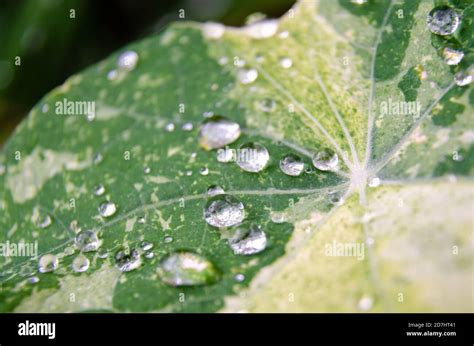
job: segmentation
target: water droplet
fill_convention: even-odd
[[[46,103],[42,105],[41,109],[42,113],[47,113],[49,110],[49,105]]]
[[[179,251],[171,254],[162,259],[157,269],[159,275],[162,281],[169,285],[176,287],[181,286],[187,286],[208,285],[214,283],[219,280],[220,274],[216,267],[208,260],[204,257],[187,251]]]
[[[293,63],[291,59],[287,57],[283,57],[285,58],[281,58],[279,62],[280,62],[280,66],[283,68],[287,69],[291,67]]]
[[[124,70],[129,71],[133,70],[136,66],[138,62],[139,57],[137,53],[134,51],[126,51],[120,55],[117,61],[117,64],[120,69]]]
[[[144,173],[147,174],[149,174],[151,172],[151,168],[149,167],[145,167],[144,169]]]
[[[443,50],[443,57],[445,62],[449,65],[456,65],[463,59],[464,55],[462,51],[454,49],[449,47],[445,47]]]
[[[427,24],[429,29],[433,34],[442,35],[449,35],[455,32],[458,26],[460,21],[459,16],[454,9],[448,6],[438,6],[430,11],[427,17]]]
[[[255,39],[263,39],[271,37],[277,33],[278,27],[278,20],[270,19],[272,20],[264,20],[253,23],[248,25],[249,26],[244,27],[244,31],[251,37]]]
[[[99,212],[102,217],[109,217],[115,214],[117,210],[116,205],[112,202],[109,201],[102,203],[99,208]]]
[[[173,240],[174,239],[170,236],[166,236],[163,241],[165,242],[163,243],[167,243],[167,244],[172,242]]]
[[[335,205],[341,205],[345,202],[343,194],[340,192],[336,191],[334,192],[330,192],[328,195],[329,202]]]
[[[289,32],[287,31],[283,31],[279,33],[278,36],[279,38],[284,39],[288,38],[289,36]]]
[[[98,164],[102,162],[103,160],[103,156],[99,153],[95,155],[93,159],[93,163],[96,164]]]
[[[40,280],[37,276],[33,276],[31,277],[26,281],[30,284],[35,284],[39,282]]]
[[[373,305],[373,300],[371,297],[367,296],[363,296],[359,301],[358,304],[358,308],[363,311],[367,311],[371,309]]]
[[[243,84],[248,84],[252,83],[256,80],[258,76],[258,72],[257,70],[252,68],[253,69],[240,69],[237,73],[238,80]]]
[[[141,264],[141,257],[138,251],[134,249],[130,249],[132,250],[121,250],[116,253],[115,257],[115,261],[118,268],[123,272],[128,272],[138,268]]]
[[[351,3],[358,5],[362,5],[367,3],[368,0],[351,0]]]
[[[381,182],[380,178],[376,177],[371,177],[368,182],[368,186],[371,187],[375,187],[379,186]]]
[[[74,254],[76,250],[75,247],[71,246],[69,246],[65,248],[64,253],[65,256],[70,256]]]
[[[287,154],[284,158],[280,160],[280,168],[286,175],[293,176],[300,176],[304,169],[304,163],[302,159],[297,155],[291,154]]]
[[[51,272],[57,269],[59,262],[57,256],[51,254],[47,254],[42,256],[39,260],[38,270],[40,273],[44,273]]]
[[[262,111],[267,112],[272,112],[274,109],[275,111],[276,103],[273,99],[268,98],[262,99],[264,100],[259,101],[259,106]]]
[[[318,170],[326,171],[335,169],[338,164],[338,155],[334,152],[328,149],[324,149],[326,150],[322,150],[316,154],[314,156],[312,161],[315,168],[320,169]]]
[[[185,175],[188,176],[192,176],[192,171],[188,170],[190,171],[186,171]]]
[[[165,130],[168,132],[173,132],[175,129],[175,124],[173,123],[169,123],[165,126]]]
[[[284,213],[282,212],[274,212],[272,211],[270,215],[272,222],[277,223],[282,223],[286,221],[286,217]]]
[[[207,167],[202,167],[200,170],[200,174],[205,176],[208,175],[209,171]]]
[[[144,256],[144,257],[148,259],[152,259],[154,257],[154,253],[152,252],[146,252]]]
[[[74,271],[79,273],[87,271],[89,267],[90,263],[89,259],[85,256],[81,254],[79,254],[73,261],[72,263],[72,267]]]
[[[245,275],[240,273],[239,273],[234,276],[234,280],[238,282],[243,282],[245,279]]]
[[[270,158],[268,150],[262,145],[258,143],[250,142],[251,143],[246,143],[240,146],[236,160],[238,166],[245,171],[255,173],[262,171],[266,167],[268,163]]]
[[[212,226],[221,228],[222,227],[227,227],[235,225],[243,221],[245,215],[244,204],[231,195],[220,194],[215,196],[208,201],[204,210],[204,218],[207,223]]]
[[[470,71],[461,71],[455,74],[454,78],[455,82],[458,86],[465,86],[471,83],[472,83],[474,69],[470,69]]]
[[[143,251],[148,251],[152,249],[153,248],[153,244],[150,242],[142,242],[141,247]]]
[[[139,217],[137,221],[139,224],[144,224],[146,221],[145,217],[141,216],[143,217]]]
[[[101,184],[94,186],[94,194],[97,196],[102,196],[105,192],[105,187]]]
[[[49,215],[45,215],[43,218],[38,221],[37,226],[42,229],[49,227],[52,223],[52,220],[50,216]]]
[[[225,194],[225,192],[223,188],[217,185],[211,185],[207,190],[207,194],[210,196],[215,196],[221,194]]]
[[[206,150],[216,149],[232,143],[238,139],[241,133],[240,126],[239,124],[228,119],[222,116],[216,115],[205,120],[202,125],[200,130],[199,137],[199,145]]]
[[[117,79],[118,75],[118,74],[117,70],[113,69],[114,70],[110,70],[107,74],[107,79],[109,80],[113,80]]]
[[[204,37],[215,40],[220,38],[224,35],[225,31],[225,27],[223,24],[211,22],[208,22],[203,24],[202,29]]]
[[[99,248],[97,252],[97,256],[102,259],[103,259],[107,258],[109,254],[107,250],[104,248]]]
[[[267,242],[267,238],[265,233],[258,225],[252,224],[250,226],[242,225],[237,226],[233,231],[233,235],[228,240],[229,244],[236,255],[252,255],[263,251],[266,247]]]
[[[227,64],[228,62],[228,58],[225,56],[223,56],[218,59],[218,64],[222,66]]]
[[[78,233],[75,238],[75,245],[80,251],[85,252],[96,251],[99,247],[100,243],[96,233],[94,231],[90,230],[85,230]]]
[[[186,123],[182,125],[182,130],[185,131],[192,131],[193,127],[193,124],[189,122]]]

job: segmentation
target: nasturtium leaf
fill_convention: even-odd
[[[448,2],[461,19],[455,33],[443,36],[432,33],[427,25],[427,16],[439,1],[300,1],[281,20],[263,20],[238,29],[217,24],[177,22],[159,34],[127,46],[105,60],[72,77],[43,98],[16,131],[2,151],[0,176],[1,244],[38,243],[38,257],[1,256],[0,311],[210,312],[215,311],[472,311],[473,231],[473,91],[468,79],[472,71],[472,2]],[[218,159],[222,152],[200,145],[199,128],[211,116],[220,116],[240,125],[240,137],[213,132],[212,142],[229,141],[222,150],[266,147],[270,161],[249,166],[228,162],[238,150]],[[219,202],[207,217],[245,219],[243,224],[220,230],[204,219],[204,210],[212,198]],[[449,46],[465,52],[460,63],[448,66],[442,51]],[[58,263],[47,262],[51,271],[38,274],[38,261],[45,255],[54,255]],[[94,250],[80,253],[76,245],[85,246],[96,234]],[[279,166],[297,164],[286,175]],[[461,73],[465,83],[454,82]],[[90,231],[76,240],[78,232]]]

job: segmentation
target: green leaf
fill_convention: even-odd
[[[454,74],[468,70],[472,63],[472,3],[455,2],[462,21],[456,33],[444,39],[429,32],[425,18],[435,5],[430,1],[370,1],[361,5],[348,1],[301,1],[279,21],[265,21],[242,28],[226,28],[222,38],[211,24],[176,23],[160,34],[131,45],[67,81],[44,98],[19,127],[2,152],[4,172],[0,177],[2,242],[38,242],[39,255],[54,254],[60,259],[56,271],[36,275],[38,283],[30,283],[28,265],[37,266],[38,258],[1,257],[0,311],[445,311],[472,311],[471,299],[472,281],[473,111],[473,88],[454,84]],[[265,250],[249,256],[235,255],[225,235],[233,230],[220,230],[206,223],[202,214],[208,200],[207,189],[216,184],[245,205],[246,223],[258,225],[268,236]],[[245,172],[235,163],[218,163],[215,150],[205,151],[199,145],[199,126],[211,112],[240,123],[242,134],[230,147],[235,149],[246,142],[258,142],[266,147],[271,155],[268,167],[260,173]],[[98,251],[85,252],[91,264],[87,272],[75,273],[71,266],[78,253],[73,244],[77,229],[96,231],[109,256],[101,259]],[[140,254],[139,267],[122,273],[113,259],[119,249],[140,249],[142,242],[152,242],[153,259]],[[176,286],[175,278],[161,268],[170,254],[186,254],[199,264],[179,272],[196,285]],[[86,116],[58,115],[56,106],[64,101],[95,101],[95,118],[89,122]],[[312,155],[329,148],[339,155],[338,171],[321,171],[312,167]],[[279,160],[289,153],[303,156],[307,170],[300,176],[286,176],[279,168]],[[131,49],[140,57],[133,71],[121,71],[111,81],[109,72],[116,69],[118,56]],[[459,65],[448,66],[439,50],[455,41],[466,54]],[[100,217],[98,207],[108,199],[118,210],[110,217]],[[242,83],[243,69],[255,69],[258,75],[254,82]],[[93,188],[103,183],[106,193],[96,197]],[[202,274],[192,268],[204,267]]]

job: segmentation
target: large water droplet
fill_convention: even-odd
[[[222,37],[224,35],[225,31],[225,27],[223,24],[211,22],[208,22],[203,24],[202,29],[204,37],[211,39],[218,39]]]
[[[45,215],[42,219],[38,220],[38,224],[37,222],[38,227],[43,229],[48,227],[52,224],[52,220],[50,216],[51,215]]]
[[[136,66],[138,62],[139,57],[137,53],[134,51],[126,51],[120,55],[117,61],[117,64],[120,69],[124,70],[129,71],[133,70]]]
[[[449,47],[445,47],[443,50],[443,57],[445,62],[449,65],[456,65],[463,59],[464,55],[462,51],[454,49]]]
[[[237,73],[238,80],[243,84],[249,84],[254,82],[258,77],[258,72],[256,69],[250,68],[252,69],[240,69]]]
[[[335,169],[338,164],[338,155],[334,152],[333,151],[328,149],[324,149],[315,154],[312,161],[315,168],[320,169],[318,170],[326,171]]]
[[[458,26],[460,21],[459,16],[454,9],[448,6],[438,6],[430,11],[427,17],[427,24],[430,31],[435,34],[440,35],[449,35],[455,32]]]
[[[215,196],[221,194],[225,194],[225,192],[223,188],[217,185],[211,185],[207,190],[207,194],[210,196]]]
[[[291,176],[300,176],[304,169],[304,163],[302,159],[297,155],[291,154],[287,154],[284,158],[280,160],[280,168],[283,172],[284,173]]]
[[[243,203],[238,200],[234,197],[230,195],[221,194],[210,199],[207,203],[204,210],[204,219],[209,225],[220,228],[232,226],[242,222],[245,217],[245,212]]]
[[[109,201],[102,203],[99,208],[99,212],[102,217],[109,217],[115,214],[117,209],[115,204],[112,202]]]
[[[246,225],[241,225],[232,230],[233,234],[228,240],[229,244],[233,250],[234,254],[243,255],[252,255],[260,252],[264,250],[266,246],[267,242],[267,238],[265,233],[258,225],[252,224],[250,226]]]
[[[94,231],[90,230],[85,230],[78,233],[75,238],[75,244],[78,249],[83,252],[85,252],[96,251],[99,247],[100,243],[96,233]]]
[[[173,253],[162,259],[157,269],[159,275],[162,281],[169,285],[177,287],[180,286],[189,286],[206,285],[214,283],[219,280],[220,274],[216,267],[206,258],[197,254],[185,251]]]
[[[74,271],[80,273],[80,272],[84,272],[88,270],[90,263],[89,259],[85,256],[81,254],[80,254],[73,260],[72,265],[72,267]]]
[[[262,145],[258,143],[250,142],[251,143],[246,143],[240,146],[236,160],[238,166],[245,171],[255,173],[262,171],[267,165],[269,161],[270,156],[268,150]]]
[[[115,257],[115,261],[118,268],[123,272],[128,272],[138,268],[141,264],[141,257],[139,252],[135,249],[128,250],[124,249],[126,250],[121,250],[116,253]]]
[[[240,126],[239,124],[228,119],[222,116],[216,115],[206,119],[203,123],[200,130],[199,137],[199,142],[200,146],[207,150],[216,149],[224,146],[228,144],[232,143],[238,139],[241,133]]]
[[[45,255],[44,255],[39,259],[38,270],[40,273],[44,273],[51,272],[57,269],[59,262],[57,256],[51,254],[47,254]]]

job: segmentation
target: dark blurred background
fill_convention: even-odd
[[[79,0],[0,0],[0,148],[15,127],[41,97],[56,86],[60,85],[69,76],[106,57],[112,52],[129,43],[157,32],[169,23],[178,19],[178,10],[185,9],[186,20],[205,21],[217,21],[228,25],[239,26],[243,25],[249,15],[258,12],[270,17],[279,17],[293,5],[294,0],[129,0],[103,1]],[[22,65],[15,65],[19,56]],[[71,18],[71,8],[75,13],[75,18]]]

